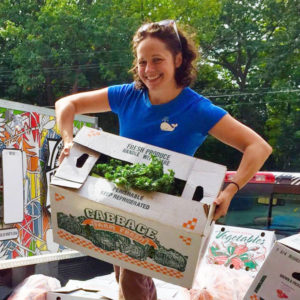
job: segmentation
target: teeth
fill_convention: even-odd
[[[150,77],[148,75],[147,79],[150,80],[154,80],[158,78],[159,78],[160,75],[152,77]]]

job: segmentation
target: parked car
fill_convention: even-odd
[[[260,229],[274,230],[277,238],[288,236],[300,232],[300,173],[270,172],[258,172],[250,181],[247,185],[236,194],[232,201],[227,215],[219,220],[218,223],[228,225]],[[228,171],[225,178],[225,185],[231,180],[236,172]]]

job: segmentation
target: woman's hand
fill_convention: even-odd
[[[109,103],[108,96],[108,87],[103,89],[75,94],[62,98],[55,102],[55,108],[57,124],[62,138],[64,142],[64,147],[60,155],[58,160],[60,165],[66,156],[68,156],[71,148],[73,144],[72,142],[73,138],[73,124],[75,115],[83,114],[88,113],[95,113],[109,111],[111,110]]]
[[[65,143],[63,149],[60,154],[58,161],[59,161],[59,165],[60,165],[65,157],[69,156],[70,152],[70,150],[72,147],[73,146],[73,142],[67,142],[69,143]]]
[[[224,190],[220,192],[218,196],[215,200],[214,203],[216,204],[216,208],[215,213],[213,219],[215,221],[222,217],[226,215],[232,199],[237,191],[236,186],[232,184],[229,184]]]

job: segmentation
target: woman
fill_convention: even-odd
[[[235,193],[246,184],[259,169],[271,153],[272,149],[261,137],[252,130],[231,117],[226,111],[214,105],[208,100],[188,87],[192,81],[194,76],[193,62],[196,58],[196,52],[193,44],[182,31],[178,30],[174,21],[167,20],[156,23],[151,23],[141,26],[133,37],[133,51],[135,59],[133,65],[134,83],[109,87],[95,91],[80,93],[63,98],[56,102],[56,112],[58,124],[64,143],[64,147],[59,161],[69,154],[73,137],[73,119],[75,114],[92,113],[108,111],[112,111],[118,114],[120,126],[120,135],[171,150],[194,156],[195,152],[209,134],[242,152],[243,156],[233,181],[221,192],[215,202],[216,206],[215,220],[226,214],[231,201]],[[115,266],[115,270],[120,289],[120,299],[141,300],[151,300],[156,299],[156,291],[151,278]]]

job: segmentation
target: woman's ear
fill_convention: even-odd
[[[178,68],[181,66],[182,62],[182,53],[181,52],[177,54],[175,58],[175,67]]]

